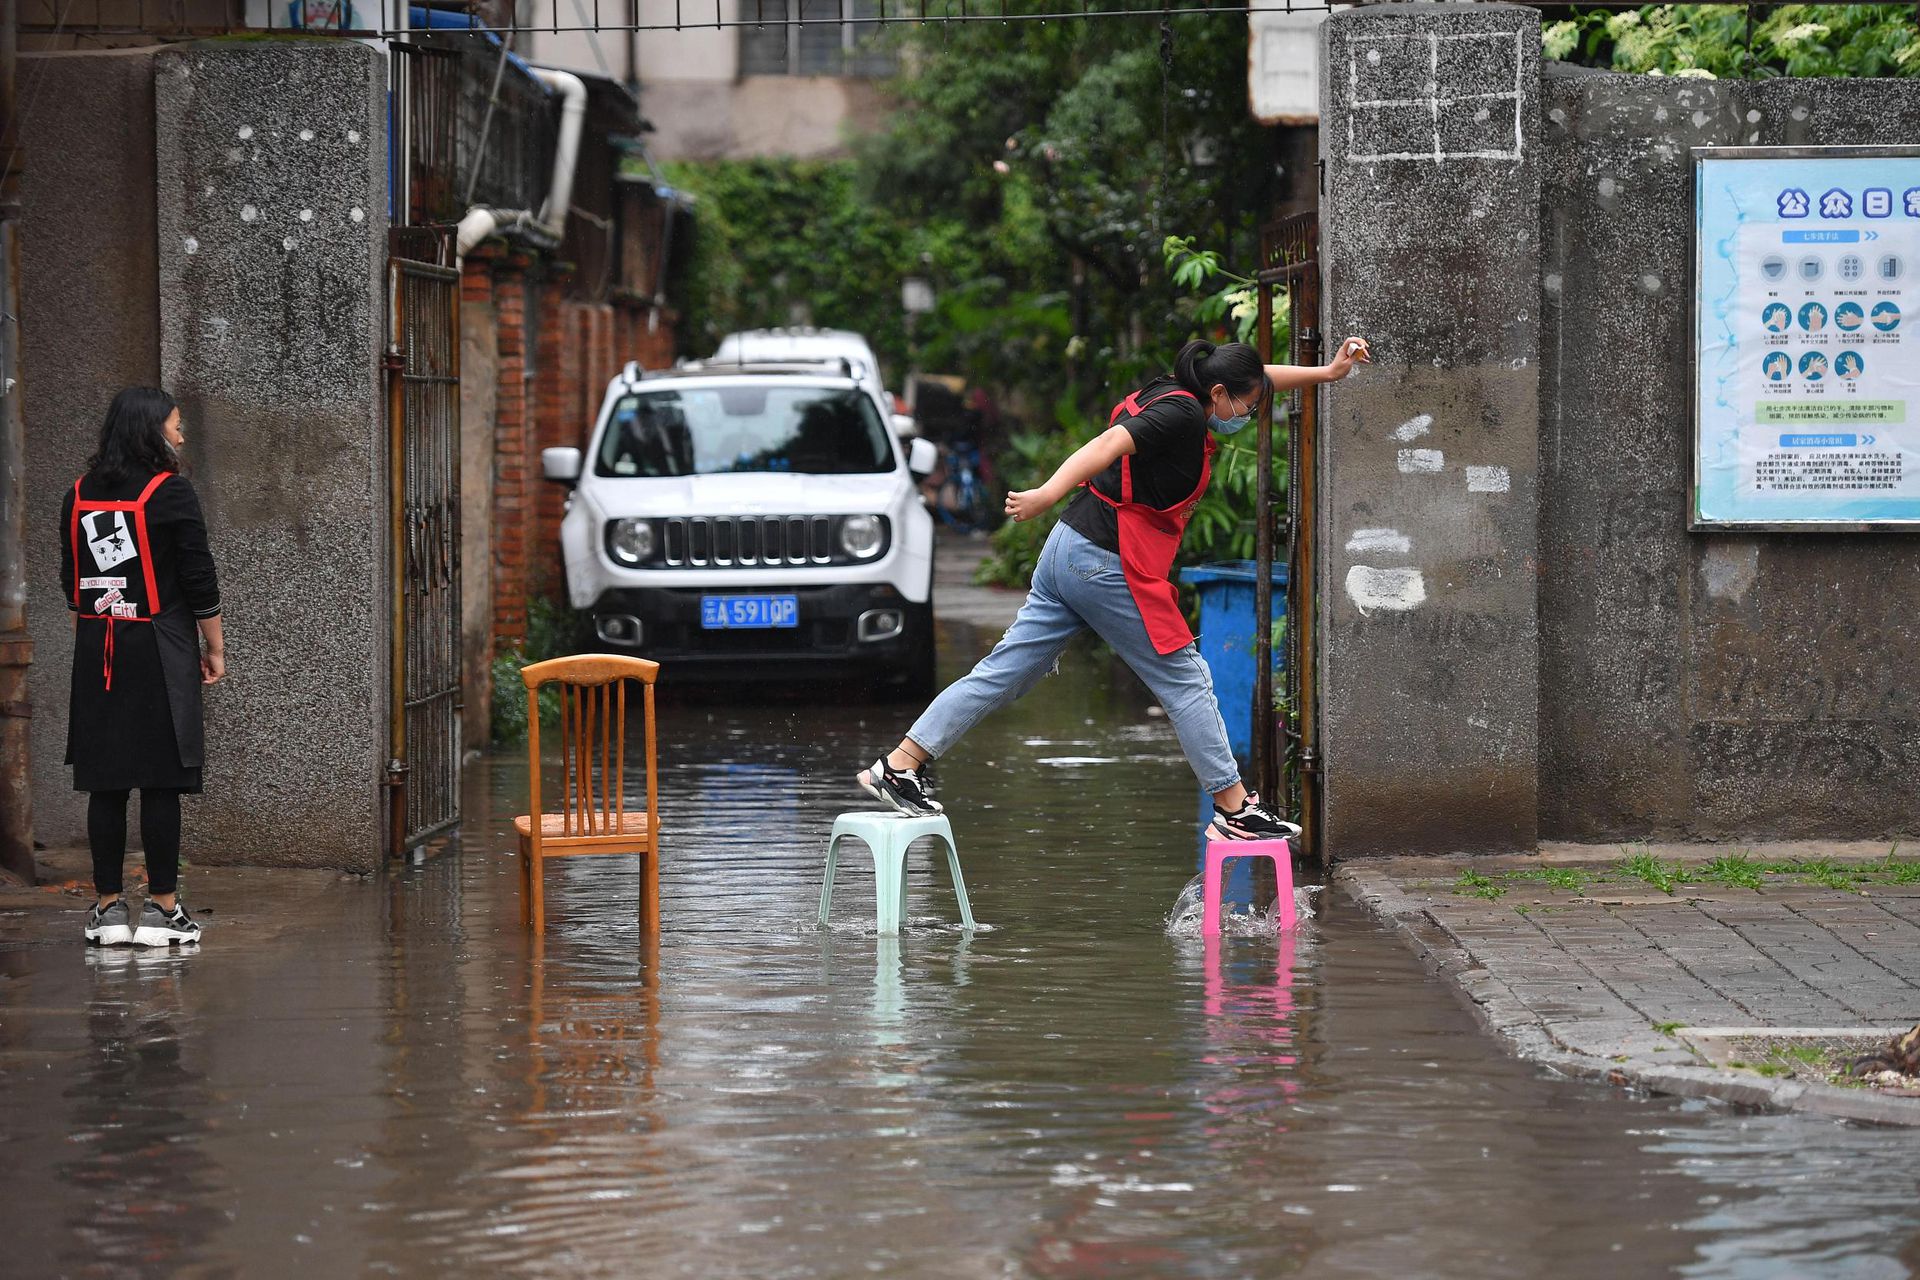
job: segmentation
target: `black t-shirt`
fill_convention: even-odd
[[[1134,501],[1159,509],[1173,508],[1191,496],[1199,484],[1205,458],[1207,415],[1199,400],[1188,395],[1168,394],[1179,389],[1173,377],[1160,377],[1146,384],[1137,394],[1137,402],[1145,406],[1137,416],[1116,422],[1133,436],[1137,452],[1130,458]],[[1061,519],[1096,545],[1116,553],[1120,550],[1116,511],[1083,488],[1076,491]],[[1092,484],[1116,502],[1122,499],[1121,469],[1124,458],[1093,479]]]

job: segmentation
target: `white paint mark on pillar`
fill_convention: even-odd
[[[1503,466],[1467,466],[1466,470],[1468,491],[1478,493],[1503,493],[1510,491],[1511,483],[1509,469]]]
[[[365,217],[365,212],[361,207],[355,206],[349,212],[349,218],[355,223],[363,222]]]
[[[347,134],[347,139],[350,144],[356,144],[360,142],[361,136],[357,130],[349,130]]]
[[[1394,529],[1386,528],[1356,529],[1345,544],[1345,549],[1349,552],[1362,554],[1388,552],[1407,553],[1411,550],[1410,538]]]
[[[1444,454],[1441,450],[1427,449],[1400,449],[1398,453],[1398,470],[1403,473],[1437,473],[1443,471],[1445,465]]]
[[[302,129],[298,136],[301,141],[312,141],[315,135],[311,129]]]
[[[294,238],[289,236],[283,239],[283,249],[289,252],[293,251],[296,247],[296,242]]]
[[[1707,592],[1712,598],[1738,604],[1757,580],[1759,571],[1759,544],[1754,541],[1727,542],[1718,540],[1710,544],[1702,560],[1701,567]]]
[[[197,239],[191,236],[183,238],[183,250],[188,255],[193,255],[197,253],[199,246]]]
[[[251,126],[241,126],[237,132],[237,137],[242,140],[247,140],[253,137],[254,131]]]
[[[305,222],[311,222],[314,217],[314,211],[309,208],[301,210],[299,217],[300,221]]]
[[[240,211],[240,217],[243,222],[251,223],[257,219],[259,215],[256,206],[249,204],[245,204]]]
[[[1356,609],[1364,616],[1375,610],[1402,612],[1417,608],[1426,598],[1423,575],[1420,570],[1411,568],[1381,568],[1356,564],[1350,569],[1345,581],[1345,589]]]
[[[1429,433],[1433,422],[1433,415],[1424,413],[1418,415],[1399,426],[1392,434],[1394,439],[1404,442],[1410,442]]]

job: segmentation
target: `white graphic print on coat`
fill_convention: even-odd
[[[98,568],[106,570],[138,556],[138,551],[122,511],[96,511],[84,513],[82,519],[90,548]]]

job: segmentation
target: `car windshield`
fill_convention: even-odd
[[[707,388],[666,388],[629,394],[617,401],[597,452],[596,475],[608,477],[656,478],[718,473],[781,472],[812,474],[882,473],[894,469],[895,460],[878,413],[869,396],[858,389],[809,387],[753,382]]]

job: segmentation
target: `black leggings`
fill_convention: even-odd
[[[149,893],[165,895],[176,891],[180,851],[181,819],[180,792],[174,789],[141,789],[141,836],[145,855]],[[90,792],[88,811],[88,831],[93,863],[96,894],[104,896],[122,892],[122,873],[127,841],[127,806],[130,794],[129,790]]]

